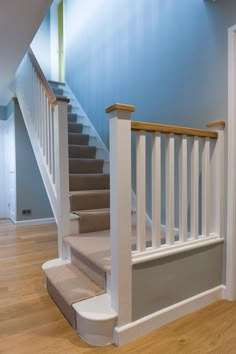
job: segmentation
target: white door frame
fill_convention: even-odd
[[[232,301],[236,300],[236,25],[228,29],[228,122],[227,126],[228,146],[228,164],[227,171],[228,169],[227,192],[227,228],[226,251],[226,291],[225,295],[226,299]]]

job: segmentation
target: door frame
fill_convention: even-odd
[[[60,71],[59,62],[59,41],[58,20],[58,7],[61,2],[63,2],[63,6],[65,5],[63,0],[55,0],[52,5],[50,9],[50,45],[51,67],[51,79],[57,81],[59,81],[59,69]],[[64,60],[64,73],[65,71],[65,25],[63,25],[63,38]],[[65,17],[64,8],[63,11],[63,24],[65,24]]]
[[[228,139],[228,149],[227,158],[228,156],[227,167],[228,174],[227,181],[227,223],[226,256],[226,286],[225,299],[232,301],[236,300],[236,25],[233,26],[228,29],[228,123],[226,126],[226,132]]]

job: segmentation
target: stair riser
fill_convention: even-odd
[[[70,158],[69,163],[69,173],[72,174],[81,173],[79,174],[96,173],[102,173],[103,169],[103,161],[101,160],[88,160],[71,160]]]
[[[72,196],[71,199],[71,209],[72,211],[79,210],[101,209],[109,208],[110,206],[110,193],[104,193],[99,196],[95,194],[89,195],[85,194],[87,195]]]
[[[69,146],[69,158],[87,158],[94,159],[96,155],[96,147],[88,146]]]
[[[58,291],[53,285],[50,280],[46,277],[46,284],[47,290],[50,296],[61,311],[70,324],[75,330],[76,328],[76,314],[72,306],[68,305],[66,301],[63,298]]]
[[[88,145],[89,140],[89,136],[88,135],[78,134],[69,133],[68,136],[68,143],[72,145]]]
[[[110,214],[108,211],[107,213],[99,214],[93,214],[81,215],[79,220],[80,226],[80,232],[83,233],[93,232],[97,231],[108,230],[110,229]]]
[[[82,133],[83,129],[83,125],[82,124],[74,123],[69,123],[68,126],[68,132],[71,133]]]
[[[106,273],[95,265],[88,259],[80,254],[76,251],[72,249],[71,250],[71,261],[73,265],[74,265],[96,284],[102,289],[106,290]]]
[[[70,191],[91,190],[104,190],[109,189],[110,183],[109,179],[109,175],[86,175],[86,173],[83,177],[83,175],[70,175]]]

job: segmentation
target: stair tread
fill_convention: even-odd
[[[78,215],[93,214],[91,215],[98,214],[109,214],[110,212],[110,208],[103,208],[99,209],[95,209],[83,210],[73,211],[74,214]]]
[[[67,304],[72,305],[73,303],[81,301],[104,293],[104,290],[102,289],[92,281],[82,272],[73,264],[67,264],[51,268],[44,270],[47,277],[60,294]]]
[[[105,272],[109,272],[111,268],[110,253],[110,230],[99,231],[87,233],[81,237],[69,236],[64,238],[65,242],[73,249],[77,252],[81,254],[95,264],[97,267]]]
[[[90,158],[76,157],[72,157],[74,158],[69,158],[69,160],[73,160],[73,161],[77,160],[82,162],[83,160],[83,162],[92,161],[100,162],[104,162],[104,160],[102,159]]]
[[[48,80],[49,84],[51,84],[65,86],[65,82],[61,82],[53,80]]]
[[[98,194],[96,195],[103,194],[108,194],[110,193],[110,189],[103,189],[99,190],[89,190],[75,191],[71,191],[70,194],[71,196],[86,195],[91,195]]]

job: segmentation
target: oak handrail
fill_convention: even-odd
[[[64,97],[56,97],[53,91],[48,83],[47,79],[45,77],[43,72],[40,67],[38,62],[31,48],[29,48],[28,53],[29,57],[34,68],[36,72],[38,78],[44,88],[46,96],[48,97],[49,102],[53,107],[57,101],[69,103],[70,101],[68,98]]]
[[[213,139],[217,139],[218,137],[218,133],[214,131],[210,131],[201,129],[196,129],[185,127],[168,125],[151,123],[141,122],[135,121],[131,121],[131,130],[135,131],[139,131],[141,130],[149,132],[159,132],[165,134],[173,134],[180,135],[193,136],[204,137]]]
[[[218,120],[220,121],[209,122],[206,126],[209,128],[216,127],[220,127],[224,128],[225,126],[225,121],[223,120]]]

